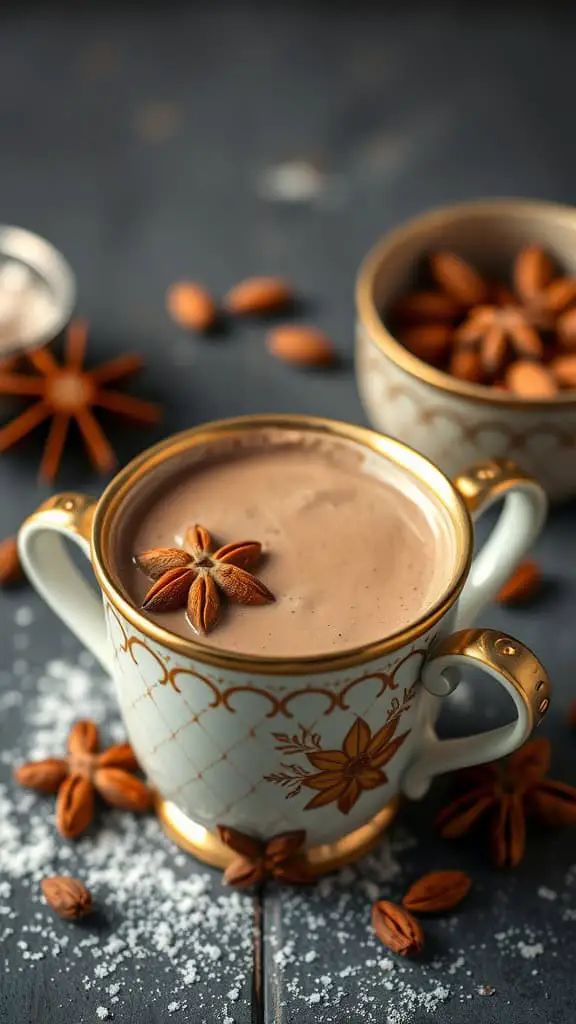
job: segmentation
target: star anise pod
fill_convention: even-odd
[[[99,472],[106,473],[114,467],[117,459],[93,411],[99,407],[141,424],[156,424],[162,412],[157,405],[113,389],[107,386],[133,375],[142,365],[142,358],[136,354],[122,354],[89,370],[84,365],[88,326],[83,321],[73,321],[67,329],[64,359],[59,363],[49,346],[28,351],[25,360],[33,369],[33,374],[18,372],[13,364],[0,363],[0,394],[29,397],[35,399],[33,404],[0,428],[0,453],[8,449],[46,420],[51,421],[39,472],[41,480],[52,481],[56,476],[68,435],[71,422],[75,420],[92,463]]]
[[[544,354],[544,345],[537,331],[531,324],[529,315],[522,307],[513,305],[496,306],[481,305],[472,309],[467,318],[454,334],[454,339],[456,347],[473,348],[479,353],[481,372],[488,378],[493,379],[507,363],[510,355],[518,359],[528,359],[541,360]]]
[[[302,849],[306,838],[306,831],[300,830],[280,834],[267,841],[258,840],[235,829],[219,825],[217,829],[219,838],[238,855],[225,871],[224,882],[237,888],[246,888],[258,883],[268,876],[280,881],[295,884],[305,884],[313,881],[313,873]]]
[[[152,793],[143,781],[132,774],[139,767],[129,743],[120,743],[99,753],[99,734],[97,726],[89,720],[81,720],[74,724],[69,734],[67,756],[22,764],[15,772],[16,781],[26,787],[45,793],[57,793],[56,820],[58,830],[64,838],[77,838],[88,826],[94,818],[95,792],[109,804],[117,808],[137,812],[148,811],[152,805]]]
[[[203,526],[195,525],[187,530],[183,548],[156,548],[144,552],[135,558],[136,564],[154,583],[143,599],[142,609],[152,612],[165,612],[186,607],[190,622],[197,631],[207,633],[216,626],[221,610],[220,591],[231,601],[246,605],[259,605],[274,601],[274,596],[262,582],[248,570],[253,567],[261,556],[262,545],[255,541],[245,541],[224,545],[212,553],[212,538]]]
[[[576,788],[559,781],[546,778],[550,763],[550,742],[544,738],[537,738],[530,741],[504,760],[458,772],[455,779],[462,793],[441,811],[436,821],[444,838],[458,838],[464,836],[489,814],[492,857],[497,867],[516,866],[523,859],[526,839],[526,819],[531,818],[548,825],[576,825]]]

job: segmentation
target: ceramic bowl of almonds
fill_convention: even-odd
[[[415,447],[451,476],[484,457],[509,458],[538,479],[554,501],[576,495],[576,209],[546,202],[501,199],[460,204],[422,215],[389,234],[368,254],[361,268],[357,286],[357,380],[363,404],[374,427]]]

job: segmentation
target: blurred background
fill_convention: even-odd
[[[88,359],[97,362],[128,349],[144,353],[148,364],[135,392],[166,404],[165,422],[155,431],[110,424],[110,438],[123,461],[164,433],[215,417],[266,410],[311,412],[364,421],[352,375],[353,285],[359,261],[378,235],[418,211],[448,201],[485,195],[537,196],[571,202],[575,195],[576,155],[572,105],[576,12],[573,5],[517,3],[388,3],[287,0],[190,0],[178,3],[18,3],[0,14],[0,193],[3,222],[27,227],[49,238],[70,261],[79,281],[78,309],[92,325]],[[266,356],[262,326],[238,325],[227,335],[208,341],[183,334],[167,317],[163,296],[174,279],[199,279],[219,296],[238,280],[250,274],[281,274],[293,282],[303,300],[303,316],[327,330],[344,360],[340,369],[329,376],[298,373]],[[2,488],[10,488],[16,520],[29,511],[30,487],[46,435],[42,427],[2,458]],[[99,487],[84,457],[67,449],[58,482],[64,486]]]

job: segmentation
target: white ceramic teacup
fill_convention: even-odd
[[[508,463],[485,461],[451,482],[425,458],[400,443],[357,426],[297,416],[251,417],[214,423],[178,434],[143,453],[117,475],[98,502],[74,493],[51,498],[22,525],[19,540],[22,562],[38,591],[113,676],[128,736],[148,777],[160,795],[157,808],[166,829],[182,845],[210,863],[225,867],[232,855],[216,836],[220,825],[263,839],[294,830],[305,830],[307,857],[317,871],[355,858],[369,848],[391,816],[399,793],[420,798],[435,774],[503,756],[523,743],[549,706],[549,680],[540,662],[520,643],[496,631],[469,628],[472,621],[492,597],[541,530],[547,503],[542,488]],[[356,649],[297,659],[244,656],[173,635],[148,619],[131,602],[114,574],[110,535],[132,489],[150,473],[169,469],[169,460],[205,457],[214,445],[267,427],[328,435],[357,445],[367,460],[391,460],[396,473],[431,496],[444,515],[453,540],[454,557],[441,598],[398,634]],[[434,728],[442,697],[452,691],[469,664],[479,666],[498,681],[512,699],[516,716],[511,724],[465,738],[439,741]],[[501,496],[506,500],[500,519],[474,563],[472,519]],[[104,604],[74,566],[61,537],[75,541],[92,562]]]
[[[502,281],[508,277],[515,255],[527,245],[540,244],[570,276],[576,274],[576,209],[553,203],[511,199],[467,202],[422,214],[385,236],[366,257],[360,270],[357,285],[356,377],[363,405],[374,428],[402,440],[427,456],[451,477],[476,460],[491,457],[512,459],[542,484],[551,500],[563,500],[576,495],[576,389],[565,390],[550,400],[527,400],[505,391],[457,379],[417,358],[392,336],[386,324],[387,314],[397,297],[413,285],[415,269],[430,252],[439,249],[452,249],[480,270],[492,270]]]

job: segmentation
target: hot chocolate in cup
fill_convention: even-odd
[[[549,681],[537,658],[519,642],[492,630],[471,629],[469,624],[500,587],[540,530],[547,505],[541,488],[509,463],[486,462],[451,482],[425,458],[400,443],[356,426],[305,417],[275,416],[223,421],[185,432],[150,449],[120,472],[98,502],[71,493],[51,499],[23,525],[19,539],[22,559],[37,589],[113,675],[128,737],[158,797],[158,811],[167,830],[182,845],[209,862],[225,867],[236,854],[225,844],[236,830],[265,844],[280,834],[297,833],[289,858],[318,872],[354,858],[371,846],[391,816],[399,793],[421,797],[434,774],[508,754],[526,739],[549,705]],[[511,725],[459,740],[438,741],[434,728],[442,697],[452,691],[471,662],[493,676],[505,688],[517,712]],[[499,496],[505,499],[498,525],[473,564],[472,519]],[[91,559],[102,593],[103,607],[73,568],[58,533],[77,541]],[[267,870],[285,878],[295,871],[269,858]]]

